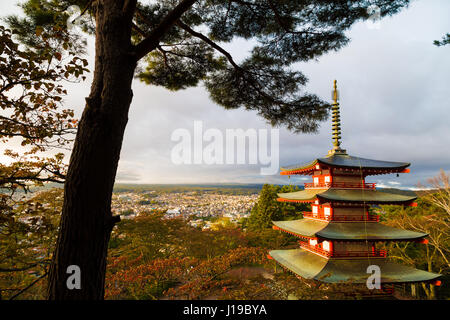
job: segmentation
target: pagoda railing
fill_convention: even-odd
[[[300,247],[313,252],[317,253],[326,257],[331,257],[332,255],[332,253],[331,252],[319,247],[314,245],[309,245],[311,244],[301,241],[299,241]]]
[[[334,252],[332,253],[332,257],[340,258],[353,257],[379,257],[383,258],[387,256],[387,251],[385,250],[375,250],[373,251],[354,251],[338,252]]]
[[[346,216],[344,215],[334,216],[332,220],[335,221],[364,221],[375,222],[379,222],[380,218],[380,216],[378,215],[374,215],[368,214],[370,215],[352,215]]]
[[[376,187],[376,183],[360,183],[340,182],[326,182],[322,183],[304,183],[304,187],[307,188],[331,188],[329,187],[340,188],[361,189],[370,189],[374,190]]]
[[[378,215],[371,215],[373,214],[367,215],[335,215],[333,216],[310,212],[303,212],[303,216],[307,218],[311,218],[329,221],[360,221],[379,222],[380,216]]]
[[[311,245],[303,241],[299,241],[300,246],[305,249],[326,257],[331,258],[350,258],[365,257],[384,258],[388,255],[386,250],[360,251],[335,251],[331,252],[324,249],[315,245]]]
[[[330,221],[332,220],[331,215],[326,215],[317,213],[309,212],[302,212],[304,218],[311,218],[323,220]]]

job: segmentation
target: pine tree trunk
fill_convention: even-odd
[[[111,231],[114,223],[111,212],[111,196],[120,154],[124,131],[128,118],[128,112],[132,97],[131,84],[136,64],[130,40],[131,24],[131,13],[123,9],[129,1],[103,0],[96,2],[96,23],[95,68],[92,86],[80,123],[71,157],[64,190],[64,202],[58,239],[50,270],[47,296],[50,300],[84,299],[100,300],[104,298],[104,291],[107,249]],[[78,265],[81,271],[81,289],[68,289],[66,283],[69,275],[66,268],[71,265]]]

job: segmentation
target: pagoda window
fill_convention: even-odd
[[[313,179],[314,183],[314,185],[318,185],[319,183],[319,178],[318,177],[314,177]]]
[[[330,216],[331,214],[331,208],[329,207],[324,207],[324,215],[326,216]]]
[[[317,239],[310,239],[309,242],[310,245],[315,246],[316,246],[318,242],[317,243]]]
[[[324,177],[324,182],[327,183],[331,183],[331,176],[328,175]]]
[[[314,214],[318,214],[318,206],[317,205],[313,205],[312,207],[312,211]]]
[[[327,251],[331,251],[331,246],[329,241],[323,241],[322,244],[322,248]]]

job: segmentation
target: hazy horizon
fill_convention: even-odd
[[[380,187],[415,188],[419,182],[426,185],[427,179],[437,175],[440,169],[450,171],[450,91],[450,46],[437,47],[432,43],[450,31],[450,21],[447,14],[450,10],[450,1],[438,0],[416,0],[398,14],[381,20],[378,29],[371,28],[364,22],[357,23],[346,33],[352,41],[340,51],[325,54],[315,61],[295,64],[294,69],[301,70],[309,79],[305,91],[316,94],[329,102],[334,78],[339,82],[342,130],[342,146],[350,155],[371,159],[406,162],[411,162],[411,173],[401,174],[399,178],[394,174],[368,177],[367,182],[376,182]],[[131,106],[116,179],[116,183],[165,184],[231,183],[250,183],[297,184],[310,181],[309,177],[288,177],[277,174],[266,176],[260,174],[260,165],[208,165],[204,164],[176,165],[171,160],[171,151],[176,144],[171,139],[171,134],[177,129],[182,128],[192,131],[194,121],[202,120],[206,129],[212,128],[224,133],[226,129],[272,129],[269,125],[253,111],[238,110],[227,110],[213,103],[202,86],[174,92],[159,87],[147,85],[135,80],[133,84],[134,97]],[[322,123],[317,134],[295,134],[280,127],[279,166],[304,163],[325,155],[331,147],[331,119]],[[89,94],[92,77],[92,71],[85,82],[66,85],[69,95],[64,99],[66,108],[74,108],[76,116],[80,116],[85,104],[84,98]],[[252,47],[252,43],[240,39],[224,46],[240,61]],[[2,16],[19,12],[15,0],[0,2]],[[93,37],[88,37],[88,68],[93,69],[94,65]],[[14,150],[20,150],[20,143],[13,139],[4,146]],[[71,152],[65,152],[67,162]],[[1,162],[7,160],[0,155]]]

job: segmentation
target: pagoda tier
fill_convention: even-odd
[[[339,283],[343,282],[358,283],[366,283],[368,277],[367,268],[371,265],[377,265],[381,269],[381,284],[416,282],[434,282],[441,275],[390,262],[383,258],[371,258],[365,257],[361,259],[343,259],[325,258],[319,255],[303,249],[294,249],[290,250],[273,250],[268,254],[285,268],[306,279],[312,279],[328,283]]]
[[[326,157],[317,159],[305,165],[284,167],[281,173],[286,175],[297,174],[312,175],[313,181],[305,184],[305,190],[278,194],[278,201],[286,202],[311,203],[311,212],[303,212],[303,219],[287,221],[273,221],[274,228],[299,237],[299,249],[291,250],[274,250],[268,254],[284,267],[305,278],[331,282],[352,281],[356,283],[367,282],[367,267],[372,264],[379,265],[383,283],[434,281],[441,275],[400,265],[387,261],[387,252],[376,247],[379,242],[390,241],[413,241],[427,244],[426,233],[404,230],[381,224],[378,215],[369,214],[368,207],[380,204],[415,206],[414,200],[418,197],[377,191],[374,183],[366,183],[365,177],[369,175],[392,173],[409,172],[409,163],[373,160],[349,156],[340,146],[340,132],[339,111],[335,81],[333,112],[333,148]]]
[[[351,156],[345,153],[331,153],[329,156],[316,159],[306,164],[281,167],[281,175],[314,175],[317,170],[329,170],[338,169],[344,173],[348,173],[355,172],[364,176],[373,175],[395,173],[404,173],[409,172],[409,169],[405,169],[411,164],[404,162],[396,162],[375,160],[362,158]]]
[[[425,233],[418,232],[395,228],[378,223],[354,222],[355,223],[341,222],[328,222],[320,221],[304,218],[304,219],[285,221],[273,221],[274,229],[287,232],[302,238],[316,238],[320,240],[353,241],[371,240],[372,241],[418,241],[423,239],[428,235]]]
[[[321,204],[329,203],[339,205],[347,204],[350,205],[357,205],[362,203],[369,204],[395,204],[414,205],[414,200],[418,198],[415,196],[408,196],[384,192],[380,192],[371,189],[367,190],[362,188],[361,189],[351,188],[339,188],[329,187],[328,189],[309,187],[305,187],[305,190],[295,192],[278,194],[278,201],[285,202],[307,202]]]

